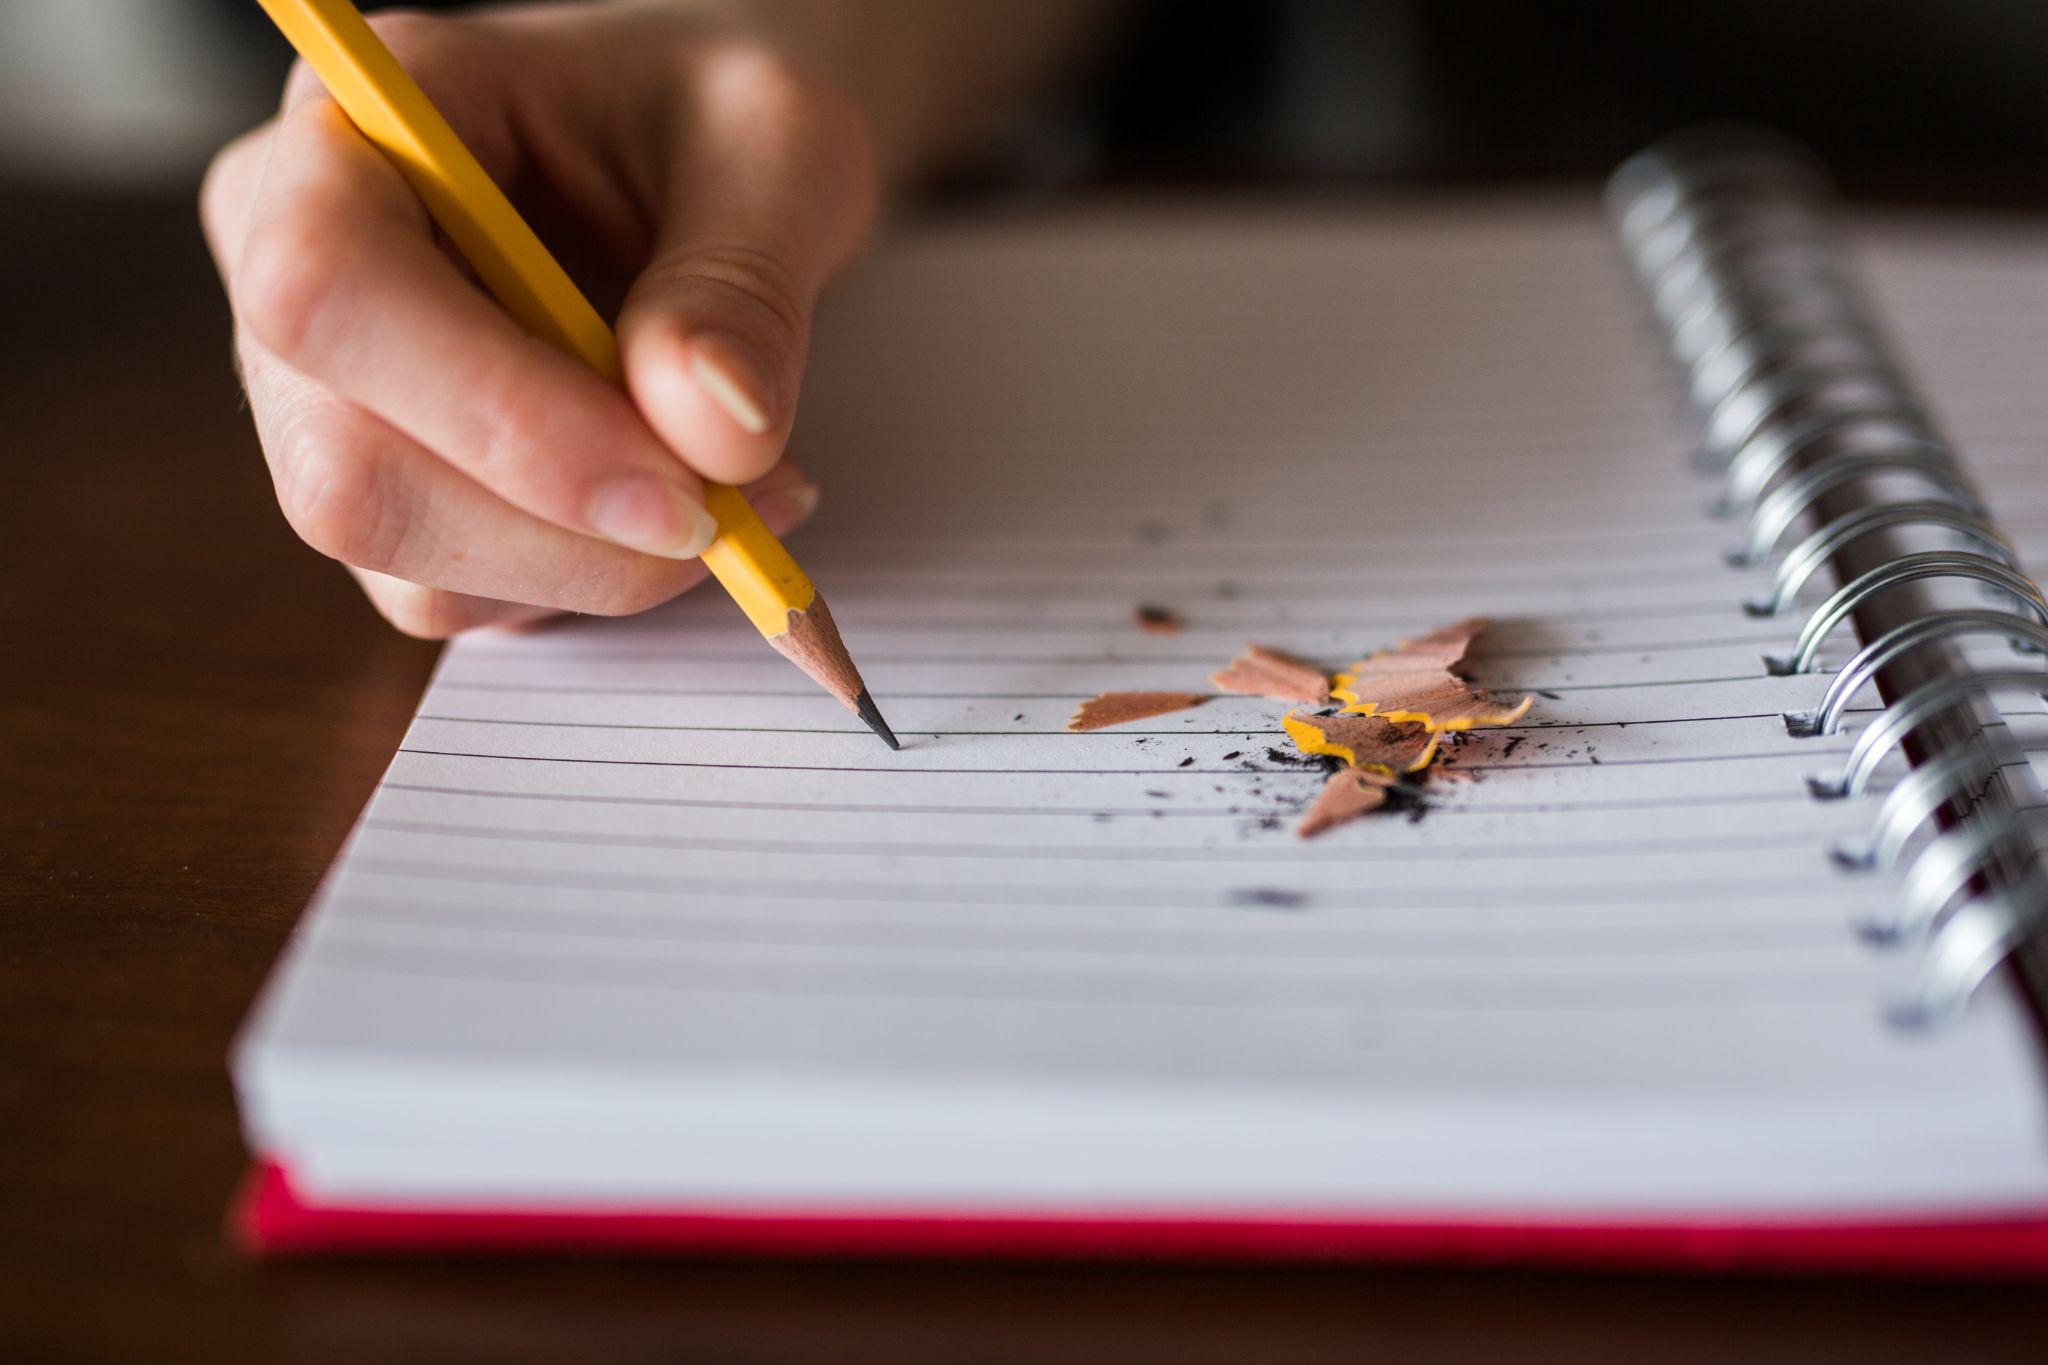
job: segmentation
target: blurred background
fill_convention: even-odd
[[[1704,118],[1743,118],[1778,127],[1814,145],[1855,200],[2040,210],[2048,201],[2048,6],[2017,0],[1723,0],[1710,4],[1649,4],[1626,0],[1277,0],[1220,7],[1155,0],[1102,0],[1117,16],[1105,51],[1040,95],[925,191],[932,204],[983,211],[1091,191],[1337,196],[1512,185],[1585,189],[1627,154],[1670,129]],[[75,445],[84,394],[101,419],[109,459],[146,460],[147,448],[113,435],[111,405],[145,427],[217,421],[253,497],[265,492],[227,366],[228,321],[199,238],[193,194],[209,153],[272,108],[289,54],[253,0],[8,0],[0,5],[0,301],[11,324],[0,335],[0,422],[43,435],[9,442],[15,458],[53,480],[46,444]],[[38,516],[0,540],[0,552],[80,553],[107,530],[100,517]],[[168,409],[143,401],[152,375],[168,389]],[[78,490],[44,483],[40,496],[71,505]],[[16,597],[30,618],[59,607]],[[16,482],[25,507],[38,491]]]
[[[1799,136],[1819,150],[1853,199],[2037,209],[2048,202],[2048,7],[2019,0],[1737,0],[1681,5],[1614,0],[1269,0],[1224,8],[1156,0],[1102,0],[1118,17],[1106,52],[1042,95],[927,191],[935,203],[988,207],[1098,188],[1277,194],[1384,193],[1418,185],[1590,184],[1628,154],[1669,129],[1703,118],[1748,118]],[[192,196],[209,153],[272,108],[289,54],[253,0],[7,0],[0,8],[0,294],[14,323],[0,340],[12,363],[0,377],[0,415],[14,415],[58,340],[140,331],[163,345],[174,317],[182,343],[227,349],[225,322],[199,242]]]
[[[1775,125],[1814,144],[1859,193],[2034,202],[2048,145],[2048,8],[2020,0],[1733,0],[1679,6],[1616,0],[1550,0],[1538,5],[1469,0],[1271,0],[1223,8],[1149,0],[1105,0],[1124,15],[1116,50],[1085,85],[1049,96],[1015,146],[994,148],[982,175],[1228,182],[1597,175],[1659,133],[1696,118],[1740,116]],[[0,9],[0,172],[10,178],[163,190],[189,185],[211,148],[264,114],[287,59],[252,0],[14,0]]]

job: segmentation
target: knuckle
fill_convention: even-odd
[[[285,519],[302,541],[325,556],[360,568],[380,570],[392,564],[396,541],[403,532],[383,485],[383,463],[358,443],[332,433],[318,435],[288,428],[278,437],[283,447],[276,466],[277,497]]]
[[[780,253],[757,243],[732,240],[697,243],[687,255],[654,271],[656,285],[708,287],[760,316],[773,327],[775,337],[787,345],[799,345],[806,332],[809,294]]]
[[[321,322],[336,293],[344,252],[334,227],[305,209],[289,208],[276,213],[250,230],[239,267],[236,309],[247,326],[275,353],[301,367],[316,339]]]
[[[804,110],[825,88],[775,49],[756,42],[732,42],[717,48],[712,55],[706,78],[711,93],[741,102],[747,113],[771,126],[783,126],[784,121],[801,117]]]
[[[479,374],[469,387],[471,410],[478,415],[475,441],[467,460],[474,477],[517,503],[525,500],[517,495],[517,488],[545,469],[549,454],[562,455],[548,435],[556,411],[544,396],[548,389],[532,382],[520,366],[499,364]]]

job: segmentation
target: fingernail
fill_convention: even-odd
[[[751,346],[725,334],[711,333],[696,336],[691,343],[690,373],[701,389],[747,433],[760,436],[769,430],[775,402],[775,385],[768,368]]]
[[[602,484],[589,501],[587,516],[590,527],[601,536],[639,551],[677,559],[697,558],[708,547],[717,534],[716,519],[672,484],[650,475],[630,475]]]
[[[804,484],[763,493],[754,500],[756,510],[778,535],[807,520],[816,511],[820,498],[820,490],[816,485]]]

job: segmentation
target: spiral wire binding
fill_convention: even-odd
[[[1734,566],[1771,566],[1770,592],[1740,605],[1753,617],[1784,615],[1825,565],[1863,538],[1907,526],[1953,538],[1955,547],[1899,555],[1843,583],[1811,612],[1787,652],[1765,656],[1769,673],[1812,673],[1825,640],[1871,598],[1908,581],[1955,579],[1975,583],[1994,603],[1981,609],[1925,612],[1879,634],[1836,672],[1816,708],[1785,717],[1791,734],[1837,733],[1855,696],[1901,658],[1968,635],[2004,639],[2017,651],[2048,652],[2048,599],[2026,575],[1931,415],[1898,366],[1842,262],[1828,219],[1832,190],[1814,160],[1797,146],[1761,130],[1709,128],[1672,137],[1622,164],[1607,184],[1607,210],[1678,368],[1700,439],[1694,463],[1721,484],[1714,512],[1741,524],[1740,540],[1725,555]],[[1919,1025],[1954,1015],[2000,962],[2043,923],[2048,877],[2035,835],[2048,830],[2048,807],[1981,804],[2002,765],[1984,744],[1941,745],[1879,798],[1870,837],[1832,850],[1842,867],[1901,875],[1895,908],[1861,926],[1874,942],[1920,944],[1923,955],[1909,987],[1887,1010],[1894,1020]],[[1928,724],[2015,689],[2048,699],[2048,673],[2019,667],[1944,673],[1895,698],[1862,728],[1840,776],[1808,779],[1815,798],[1862,797],[1880,766]],[[1857,489],[1861,506],[1824,517],[1825,499]],[[1785,549],[1798,527],[1811,530]]]

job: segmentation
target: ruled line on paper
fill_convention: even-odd
[[[810,699],[816,696],[815,689],[775,688],[688,688],[657,686],[515,683],[462,678],[438,678],[435,685],[439,690],[570,696],[586,695],[721,698],[748,697]],[[1566,693],[1625,689],[1755,683],[1760,674],[1749,673],[1723,676],[1591,684],[1517,681],[1493,685],[1480,678],[1472,680],[1478,685],[1498,688],[1511,687],[1529,691]],[[890,689],[890,701],[921,700],[1014,701],[1078,702],[1090,694],[1082,689],[1057,692],[921,691]]]
[[[734,798],[641,797],[534,790],[463,787],[405,782],[386,778],[379,790],[457,797],[609,805],[861,814],[890,818],[903,815],[971,817],[1004,815],[1091,818],[1104,814],[1138,817],[1244,819],[1246,811],[1240,808],[1162,809],[1158,803],[1121,807],[1003,805],[999,806],[917,805],[868,802],[756,801]],[[1788,783],[1774,787],[1716,796],[1637,796],[1626,800],[1501,803],[1441,797],[1432,804],[1432,813],[1450,816],[1477,815],[1579,813],[1620,810],[1749,807],[1761,804],[1810,804],[1812,796]],[[1282,776],[1271,772],[1248,773],[1232,770],[1234,778]]]
[[[1209,883],[1105,887],[1077,884],[894,881],[868,882],[844,877],[816,880],[579,869],[507,868],[500,864],[464,864],[382,854],[364,859],[359,871],[376,878],[477,888],[504,887],[607,895],[617,893],[814,904],[821,907],[879,905],[972,911],[999,907],[1121,912],[1243,909],[1231,896],[1259,883]],[[1869,903],[1868,886],[1843,875],[1811,888],[1789,885],[1784,875],[1694,880],[1672,885],[1669,878],[1545,885],[1543,895],[1527,895],[1512,887],[1494,887],[1437,898],[1429,884],[1389,888],[1384,894],[1363,898],[1338,886],[1301,886],[1304,912],[1328,916],[1387,915],[1426,909],[1441,917],[1505,910],[1530,915],[1648,904],[1664,914],[1764,899],[1838,911]]]
[[[1506,956],[1573,945],[1600,952],[1685,952],[1709,947],[1729,951],[1777,952],[1789,947],[1840,948],[1839,927],[1831,922],[1784,919],[1746,923],[1738,937],[1707,920],[1619,922],[1610,920],[1594,926],[1386,925],[1330,930],[1260,921],[1257,926],[1103,924],[1085,920],[1007,922],[961,927],[939,919],[891,920],[764,919],[759,915],[679,914],[668,908],[506,906],[501,903],[432,901],[360,895],[350,900],[349,920],[397,925],[459,925],[477,932],[537,933],[565,937],[694,939],[701,935],[741,942],[804,942],[807,946],[858,945],[865,934],[898,935],[901,942],[930,947],[986,948],[993,945],[1030,951],[1142,951],[1133,944],[1185,955],[1301,956],[1304,952],[1368,948],[1372,953],[1404,955],[1404,945],[1429,945],[1427,953],[1442,954],[1444,944],[1468,952]]]
[[[1577,660],[1612,655],[1648,654],[1652,657],[1705,650],[1787,644],[1794,632],[1782,626],[1774,630],[1687,641],[1626,641],[1560,646],[1489,647],[1473,655],[1474,664],[1489,660],[1512,659]],[[1228,660],[1205,656],[1142,653],[1116,658],[1114,648],[1101,654],[1048,656],[900,653],[882,646],[863,650],[868,661],[878,664],[961,664],[979,666],[996,664],[1080,666],[1100,662],[1149,663],[1217,668]],[[673,649],[605,648],[582,651],[582,657],[598,660],[674,657]],[[703,662],[760,662],[759,655],[692,650],[692,657]],[[1027,632],[1003,626],[959,633],[1011,635]],[[1100,634],[1095,630],[1061,624],[1057,629],[1074,634]],[[866,626],[867,640],[892,632],[885,627]],[[1358,651],[1354,657],[1372,652],[1368,649]]]
[[[990,767],[972,768],[759,763],[534,755],[444,750],[400,745],[399,754],[518,763],[550,763],[659,768],[688,768],[796,773],[881,773],[911,777],[947,774],[985,776],[1125,776],[1149,778],[1243,776],[1243,769],[1174,768],[1076,769]],[[1596,764],[1588,761],[1524,762],[1509,764],[1460,764],[1469,771],[1539,770],[1636,767],[1787,759],[1783,751],[1604,759]],[[1850,752],[1847,746],[1797,751],[1800,758],[1840,757]]]
[[[864,735],[866,730],[844,727],[710,725],[576,721],[418,713],[417,721],[555,729],[579,729],[666,732],[737,733],[792,735]],[[1264,733],[1277,740],[1285,737],[1279,729],[1211,728],[1142,729],[1131,725],[1092,731],[1060,729],[962,729],[922,730],[906,725],[901,733],[935,738],[1030,737],[1049,739],[1124,739],[1136,737],[1257,736]],[[1576,718],[1486,727],[1480,734],[1512,734],[1538,730],[1571,730],[1616,727],[1627,728],[1783,718],[1783,712],[1767,712],[1607,721]],[[1882,707],[1845,708],[1844,716],[1875,715]]]
[[[781,981],[743,980],[732,962],[707,963],[702,971],[682,973],[676,965],[548,964],[478,949],[436,954],[415,944],[378,948],[337,938],[322,944],[324,959],[333,969],[440,981],[467,980],[737,994],[894,999],[911,998],[1145,1006],[1302,1010],[1359,1008],[1361,983],[1354,981],[1257,980],[1247,972],[1232,982],[1147,980],[1150,989],[1105,990],[1105,983],[1053,976],[1036,983],[1018,983],[1016,970],[998,978],[984,973],[967,980],[959,967],[877,974],[862,982],[790,973]],[[1630,962],[1626,973],[1610,976],[1588,969],[1567,980],[1532,985],[1527,978],[1488,981],[1484,993],[1445,992],[1443,980],[1418,979],[1413,971],[1373,984],[1373,1007],[1484,1013],[1538,1009],[1690,1010],[1781,1004],[1847,1003],[1869,988],[1860,972],[1819,973],[1809,961],[1785,967],[1774,980],[1752,967],[1728,974],[1695,974],[1678,985],[1665,975],[1643,973],[1641,962]]]
[[[1125,602],[1120,609],[1095,619],[1051,620],[1004,615],[963,618],[892,619],[865,614],[861,628],[869,634],[911,634],[956,635],[1065,632],[1094,634],[1126,628],[1134,603]],[[1341,625],[1309,624],[1314,604],[1291,608],[1290,619],[1278,621],[1271,617],[1220,618],[1208,612],[1182,626],[1181,635],[1238,635],[1281,626],[1343,632],[1361,637],[1358,653],[1382,646],[1371,641],[1374,631],[1398,633],[1418,618],[1413,615],[1385,622],[1348,621]],[[1595,609],[1572,613],[1567,624],[1672,621],[1695,615],[1744,624],[1735,595],[1714,602],[1678,610],[1667,607]],[[1745,633],[1676,641],[1620,642],[1570,647],[1579,653],[1610,653],[1650,647],[1702,648],[1717,645],[1740,645],[1791,634],[1784,619],[1750,621]],[[1495,616],[1485,635],[1503,637],[1566,622],[1525,622],[1508,613]],[[702,622],[656,624],[625,627],[649,633],[704,629]],[[1475,651],[1475,657],[1526,654],[1531,649],[1488,644]]]
[[[1219,667],[1228,660],[1202,656],[1128,653],[1120,655],[1115,645],[1095,654],[1047,656],[1041,655],[904,654],[877,647],[862,650],[863,665],[1061,666],[1072,667],[1100,664]],[[1635,654],[1658,655],[1788,643],[1790,633],[1782,629],[1775,632],[1681,643],[1625,643],[1588,648],[1559,648],[1489,649],[1474,659],[1526,658],[1552,660]],[[576,658],[591,662],[671,661],[676,650],[656,647],[629,648],[602,646],[577,650]],[[731,663],[748,664],[768,662],[755,653],[728,653],[693,648],[689,651],[692,663]],[[496,648],[473,651],[469,659],[490,659],[507,652]],[[1286,642],[1285,631],[1268,631],[1269,635]]]
[[[779,887],[750,880],[729,896],[717,878],[709,886],[629,883],[616,874],[593,886],[555,874],[534,885],[504,877],[452,877],[364,870],[339,918],[353,919],[358,906],[418,911],[426,922],[445,910],[472,928],[489,923],[498,911],[569,921],[601,916],[683,936],[697,924],[738,924],[757,930],[763,938],[816,926],[851,935],[870,924],[964,936],[988,931],[992,940],[1034,930],[1083,937],[1145,932],[1254,943],[1278,939],[1363,943],[1395,938],[1483,939],[1522,943],[1616,935],[1623,939],[1711,935],[1725,949],[1734,949],[1751,933],[1812,934],[1855,952],[1839,938],[1841,913],[1853,901],[1838,895],[1794,898],[1754,888],[1733,908],[1708,901],[1681,902],[1646,916],[1622,899],[1516,906],[1511,923],[1500,920],[1501,900],[1432,907],[1422,898],[1364,906],[1325,891],[1306,895],[1284,910],[1259,903],[1256,886],[1183,890],[1179,896],[1138,901],[1017,893],[1004,899],[958,895],[860,896],[842,903],[814,884]]]
[[[1186,578],[1184,572],[1128,565],[1102,568],[1090,573],[1086,583],[1076,584],[1046,575],[1023,575],[985,566],[964,566],[941,581],[926,583],[927,568],[896,567],[848,553],[843,564],[833,564],[834,587],[853,585],[861,592],[899,588],[915,580],[921,603],[950,603],[961,598],[984,603],[991,592],[1029,601],[1053,597],[1064,603],[1110,606],[1128,604],[1130,593],[1146,584],[1214,602],[1234,600],[1215,597],[1215,584]],[[1509,576],[1519,588],[1546,587],[1565,592],[1612,592],[1679,585],[1696,588],[1700,581],[1697,550],[1691,547],[1667,565],[1630,564],[1627,582],[1616,582],[1596,568],[1554,566],[1505,576],[1498,566],[1436,571],[1380,566],[1370,569],[1375,587],[1467,591],[1497,587]],[[1345,595],[1331,591],[1327,574],[1302,574],[1284,578],[1266,569],[1245,577],[1229,578],[1232,590],[1242,595],[1306,594],[1306,600],[1345,605]],[[1674,614],[1691,609],[1680,602],[1669,607]]]
[[[1676,852],[1711,852],[1813,847],[1813,832],[1801,829],[1675,840],[1584,841],[1550,840],[1537,844],[1496,843],[1378,847],[1367,850],[1273,847],[1232,848],[1188,846],[1142,848],[946,843],[850,842],[815,839],[749,839],[625,834],[409,820],[372,816],[362,820],[362,828],[472,840],[511,840],[529,843],[819,857],[827,856],[987,860],[1168,862],[1361,863],[1414,860],[1644,857]]]

